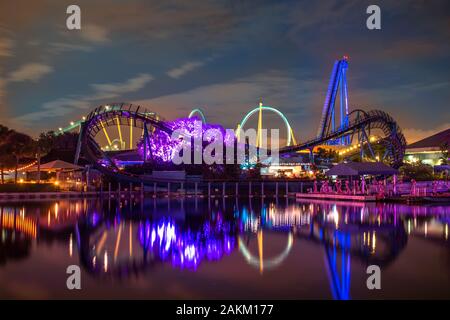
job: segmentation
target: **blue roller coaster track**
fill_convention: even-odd
[[[322,115],[318,129],[317,138],[322,138],[327,135],[329,130],[335,131],[348,126],[348,119],[349,111],[347,82],[346,75],[348,67],[348,59],[345,55],[344,58],[335,62],[332,72],[323,108]],[[342,145],[346,145],[350,144],[349,136],[342,136],[335,140],[328,141],[327,144]],[[339,89],[340,87],[340,108],[339,121],[337,121],[336,111],[336,101]]]

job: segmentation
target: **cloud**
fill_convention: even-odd
[[[29,80],[31,81],[35,81],[39,79],[45,75],[53,71],[52,67],[48,65],[37,63],[29,63],[24,65],[23,65],[16,70],[10,73],[9,77],[9,81],[14,82],[20,82]]]
[[[5,94],[5,89],[6,81],[4,79],[0,78],[0,102],[1,104],[2,98]]]
[[[181,67],[174,68],[168,71],[167,74],[170,77],[177,79],[189,72],[204,65],[204,64],[205,63],[196,61],[198,62],[193,61],[195,62],[188,62],[180,66]]]
[[[6,81],[0,77],[0,109],[4,114],[8,114],[7,106],[4,103],[4,98],[6,94],[6,88],[5,90],[6,85]]]
[[[0,38],[0,57],[7,57],[12,56],[12,49],[14,45],[14,41],[10,39],[6,38]]]
[[[123,96],[125,94],[138,91],[154,78],[148,74],[140,74],[135,77],[129,79],[124,82],[120,83],[90,84],[93,91],[90,95],[75,95],[58,99],[45,103],[40,110],[17,117],[10,121],[17,126],[27,127],[34,122],[44,119],[65,116],[72,113],[74,109],[87,109],[92,108],[94,102],[99,101],[105,102],[105,100],[112,99]]]
[[[85,26],[83,25],[81,28],[81,37],[85,40],[94,43],[100,43],[100,44],[108,42],[110,40],[108,37],[108,31],[103,27],[97,25],[91,24]]]
[[[140,74],[134,78],[132,78],[123,83],[118,83],[96,84],[92,84],[91,86],[97,93],[99,99],[109,95],[113,97],[129,92],[133,92],[137,91],[145,86],[149,81],[153,80],[152,76],[148,74]]]
[[[48,46],[50,52],[56,54],[72,51],[89,52],[90,52],[94,49],[90,46],[74,44],[61,42],[53,42],[55,43],[50,43]]]
[[[276,107],[287,116],[291,124],[295,127],[296,133],[304,138],[315,132],[317,123],[309,123],[298,126],[304,116],[311,116],[313,112],[309,106],[313,105],[311,101],[315,98],[314,90],[320,83],[314,80],[297,79],[291,74],[274,70],[268,71],[236,79],[221,83],[202,86],[182,92],[143,100],[133,101],[134,103],[145,106],[151,106],[153,111],[158,113],[166,119],[172,119],[187,116],[191,109],[199,107],[204,110],[208,121],[221,124],[229,128],[234,128],[247,112],[258,105],[258,101],[262,98],[265,105]],[[276,115],[268,114],[267,119],[276,126],[281,125],[284,131],[282,121]],[[296,100],[300,103],[291,103]]]

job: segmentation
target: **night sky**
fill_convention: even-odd
[[[449,96],[450,88],[450,4],[449,0],[411,1],[201,1],[37,0],[0,0],[0,123],[35,136],[43,131],[54,130],[82,117],[99,104],[124,101],[141,104],[169,119],[185,117],[194,106],[204,109],[209,122],[220,123],[228,128],[234,128],[244,115],[262,99],[264,104],[276,107],[286,114],[294,128],[297,140],[310,139],[316,132],[333,62],[344,55],[349,55],[348,85],[351,108],[380,109],[392,115],[402,127],[409,142],[450,127]],[[81,7],[81,30],[69,31],[66,27],[66,7],[74,3]],[[366,29],[366,7],[377,3],[381,8],[382,30]],[[266,122],[273,118],[272,127],[281,122],[268,115]]]

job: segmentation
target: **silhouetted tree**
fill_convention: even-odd
[[[14,130],[10,130],[7,126],[0,125],[0,159],[1,181],[2,185],[4,182],[4,172],[5,168],[13,167],[14,163],[14,158],[11,152],[11,144],[10,137]]]
[[[14,180],[16,184],[17,182],[18,168],[20,160],[24,157],[33,157],[36,145],[35,141],[29,136],[25,134],[14,131],[9,135],[9,146],[8,148],[11,152],[15,159],[15,176]]]
[[[440,146],[441,154],[440,161],[441,159],[441,165],[446,165],[448,164],[449,152],[449,145],[447,141]]]

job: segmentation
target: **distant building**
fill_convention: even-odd
[[[420,162],[434,166],[441,164],[442,152],[442,148],[447,148],[448,152],[450,145],[450,129],[448,129],[438,133],[411,144],[407,146],[405,154],[405,162],[413,163],[421,161]]]
[[[269,160],[268,163],[263,163],[267,166],[261,168],[261,175],[264,176],[276,177],[297,178],[301,178],[310,177],[313,173],[309,159],[309,155],[306,155],[307,160],[302,154],[297,154],[296,156],[284,157],[280,157],[278,163],[272,163]]]

